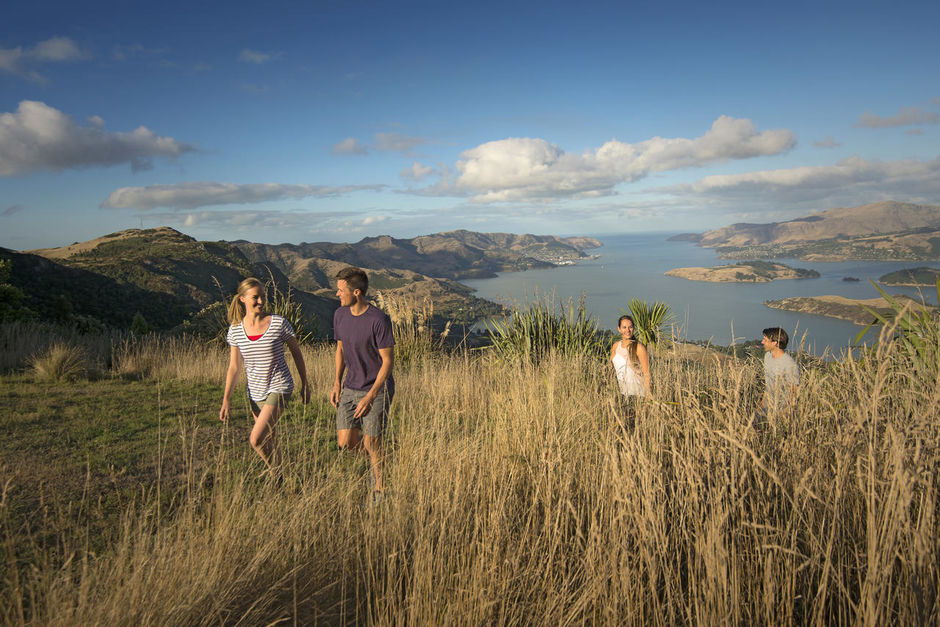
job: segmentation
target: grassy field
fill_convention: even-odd
[[[752,420],[761,392],[758,362],[661,347],[653,359],[654,401],[622,403],[605,358],[549,353],[535,363],[459,352],[413,351],[395,372],[398,383],[388,438],[388,498],[378,507],[364,507],[366,464],[334,449],[334,415],[326,400],[332,377],[332,347],[304,347],[315,398],[309,406],[293,403],[278,427],[285,458],[285,485],[272,485],[247,443],[247,408],[227,426],[217,420],[225,358],[220,348],[153,337],[103,350],[100,339],[87,339],[89,368],[73,382],[39,382],[25,368],[26,358],[54,338],[21,331],[3,336],[7,371],[0,386],[5,438],[0,443],[0,526],[0,619],[5,624],[582,624],[936,624],[940,619],[940,384],[936,369],[913,374],[898,344],[885,342],[866,359],[806,363],[796,409],[762,424]]]

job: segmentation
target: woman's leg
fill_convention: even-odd
[[[249,438],[250,444],[263,460],[273,475],[279,470],[281,459],[280,452],[277,443],[275,426],[282,409],[280,404],[274,405],[265,404],[261,406],[260,412],[255,415],[255,423]]]

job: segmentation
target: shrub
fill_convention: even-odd
[[[395,341],[395,358],[397,363],[407,364],[417,361],[441,349],[452,324],[448,321],[436,338],[433,326],[434,310],[433,302],[426,296],[420,303],[416,298],[378,291],[375,297],[376,305],[388,314],[392,324]]]
[[[527,360],[534,362],[542,359],[554,351],[566,356],[583,355],[603,355],[606,347],[603,334],[599,333],[597,321],[586,314],[585,299],[583,293],[576,308],[570,298],[566,307],[557,305],[553,297],[539,298],[525,307],[514,306],[506,319],[486,323],[491,345],[489,349],[502,358]]]
[[[640,299],[632,298],[629,303],[629,313],[634,320],[635,333],[640,342],[646,345],[655,345],[659,340],[665,327],[672,322],[674,318],[669,305],[663,302],[655,302],[651,305]],[[624,309],[620,309],[622,313],[627,313]]]
[[[919,307],[911,301],[902,302],[892,297],[876,283],[870,280],[893,311],[885,314],[871,308],[863,306],[873,317],[874,321],[864,328],[854,339],[857,345],[870,328],[879,324],[884,327],[878,343],[889,341],[896,342],[900,347],[906,362],[911,365],[916,373],[926,376],[928,381],[934,379],[940,366],[940,316],[937,309],[922,301]],[[937,299],[940,304],[940,276],[936,280]]]
[[[55,343],[46,350],[31,357],[28,362],[37,380],[56,382],[74,380],[85,376],[88,370],[88,354],[81,348],[74,345],[62,343]]]

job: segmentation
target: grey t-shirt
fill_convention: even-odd
[[[793,386],[799,385],[800,379],[799,369],[794,359],[789,354],[785,353],[775,358],[770,351],[764,355],[764,371],[766,396],[769,408],[776,408],[781,407],[791,399]]]

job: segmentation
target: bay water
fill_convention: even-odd
[[[675,332],[681,339],[709,341],[714,344],[727,345],[760,338],[762,329],[775,326],[783,327],[792,336],[790,349],[796,349],[801,341],[804,350],[821,356],[828,347],[837,356],[864,327],[832,318],[773,309],[763,305],[764,301],[803,296],[837,295],[855,299],[877,298],[879,294],[867,279],[877,280],[886,273],[919,266],[940,267],[936,262],[890,262],[872,261],[812,262],[793,259],[774,259],[793,267],[816,270],[821,277],[810,279],[776,280],[766,283],[710,283],[663,276],[670,269],[694,266],[709,267],[736,262],[719,258],[713,249],[701,248],[690,242],[666,240],[675,233],[640,233],[634,234],[594,236],[604,244],[602,248],[586,251],[599,257],[568,266],[503,273],[494,278],[460,281],[476,290],[476,296],[508,305],[529,303],[537,296],[554,296],[555,302],[577,301],[583,292],[587,309],[598,321],[601,328],[615,330],[617,320],[632,298],[668,303],[675,316]],[[932,288],[889,287],[888,294],[904,294],[920,299],[921,291],[929,302],[936,299],[936,291]],[[870,331],[863,341],[871,342],[877,337]],[[843,277],[856,277],[858,282],[843,281]]]

